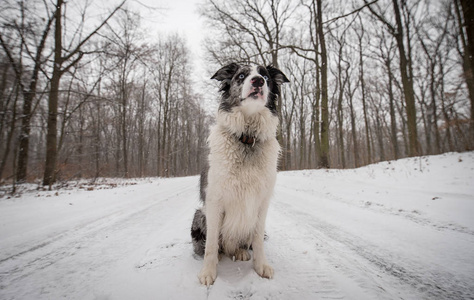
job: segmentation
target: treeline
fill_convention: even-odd
[[[466,0],[354,0],[350,1],[300,0],[206,0],[201,7],[201,12],[208,24],[205,43],[209,74],[230,61],[271,64],[283,70],[292,82],[283,88],[278,107],[281,123],[278,138],[283,147],[281,170],[327,167],[350,168],[384,160],[421,155],[474,149],[474,79],[472,69],[474,63],[473,2]],[[63,179],[108,176],[132,177],[145,176],[179,176],[197,174],[202,166],[209,126],[212,121],[203,106],[204,100],[197,92],[191,78],[190,52],[180,35],[155,37],[152,42],[140,24],[141,17],[123,2],[104,8],[100,3],[28,0],[12,1],[0,2],[0,181],[24,182],[41,179],[46,186]]]
[[[234,60],[276,65],[290,76],[291,83],[284,89],[280,107],[281,121],[280,141],[284,148],[282,169],[294,169],[325,167],[350,168],[384,160],[443,152],[472,150],[474,146],[474,89],[472,68],[474,61],[474,2],[466,0],[374,0],[333,1],[317,0],[238,0],[232,1],[208,0],[201,11],[208,21],[209,29],[213,31],[206,43],[210,61],[218,65]]]
[[[95,6],[84,7],[82,2],[65,2],[59,0],[53,5],[47,1],[9,1],[1,3],[0,63],[0,180],[6,181],[24,182],[42,178],[44,186],[56,181],[82,177],[95,178],[102,176],[134,177],[145,176],[180,176],[196,174],[201,168],[201,160],[210,120],[201,106],[201,97],[194,92],[190,79],[190,54],[182,37],[173,35],[156,38],[157,42],[150,42],[140,24],[140,15],[128,9],[123,2],[105,9]]]

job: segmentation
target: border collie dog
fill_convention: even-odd
[[[200,188],[200,196],[203,206],[195,212],[191,232],[195,254],[204,255],[203,267],[198,277],[201,283],[208,286],[213,284],[217,275],[217,266],[220,255],[225,254],[234,259],[246,261],[251,258],[249,248],[253,250],[253,265],[255,270],[261,277],[272,278],[274,272],[266,259],[263,248],[265,221],[270,199],[275,185],[280,147],[276,137],[277,128],[279,121],[276,108],[276,102],[280,92],[280,84],[290,81],[281,71],[271,66],[240,65],[235,62],[218,70],[212,78],[221,82],[221,100],[215,124],[212,128],[208,141],[209,146],[208,167],[201,173]]]

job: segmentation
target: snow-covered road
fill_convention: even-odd
[[[386,162],[354,170],[318,170],[280,173],[268,216],[266,230],[269,237],[265,244],[267,257],[275,270],[275,279],[261,279],[252,269],[252,262],[236,262],[224,257],[218,267],[218,279],[211,288],[200,286],[197,276],[203,261],[193,255],[189,229],[194,210],[198,205],[198,177],[138,180],[136,184],[120,184],[112,188],[108,185],[85,188],[64,188],[57,191],[26,191],[20,198],[0,198],[0,299],[348,299],[474,299],[474,152]]]

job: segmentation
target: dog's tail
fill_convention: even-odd
[[[205,252],[206,234],[207,231],[206,226],[206,217],[201,209],[197,209],[194,216],[191,229],[191,234],[194,251],[197,255],[203,256]]]

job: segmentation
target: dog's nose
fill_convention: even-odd
[[[256,76],[251,79],[251,85],[254,87],[261,87],[263,86],[265,82],[263,77],[259,76]]]

